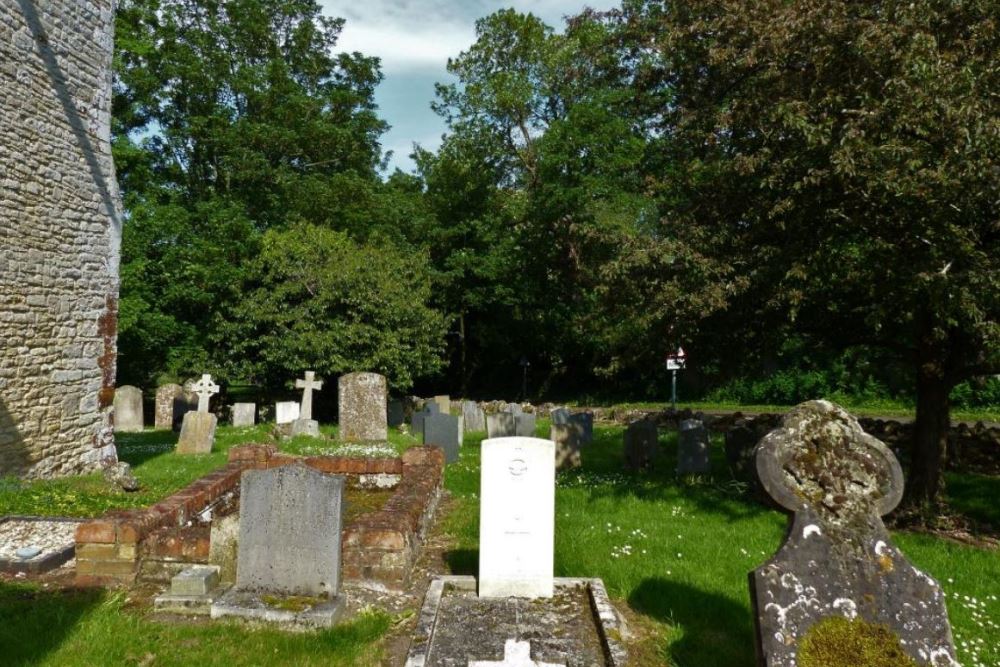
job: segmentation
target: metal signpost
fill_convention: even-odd
[[[671,371],[672,379],[671,405],[673,410],[676,410],[677,396],[677,371],[685,369],[686,359],[686,354],[680,346],[676,353],[667,356],[666,363],[666,368]]]

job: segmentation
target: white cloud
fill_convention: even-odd
[[[359,23],[354,25],[347,24],[338,44],[338,49],[349,52],[357,51],[367,55],[374,55],[382,59],[382,69],[386,74],[413,69],[424,69],[443,70],[447,60],[468,47],[474,41],[474,34],[471,28],[466,31],[456,28],[445,30],[420,30],[391,24],[377,25]]]

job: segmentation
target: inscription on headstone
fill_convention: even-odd
[[[792,515],[791,526],[781,550],[766,564],[750,574],[759,662],[767,667],[794,667],[806,658],[802,653],[818,642],[830,646],[829,636],[822,637],[832,623],[849,621],[859,633],[872,626],[883,626],[890,634],[880,633],[886,651],[907,653],[917,664],[933,667],[958,667],[942,591],[936,581],[913,567],[892,543],[881,517],[893,510],[903,495],[903,474],[896,457],[883,443],[863,432],[857,421],[840,407],[822,400],[800,404],[785,416],[782,427],[768,434],[755,449],[756,468],[765,491]]]
[[[388,438],[387,405],[387,383],[385,377],[377,373],[358,372],[340,376],[338,383],[339,427],[339,436],[342,441],[349,442],[384,441]]]
[[[133,432],[142,432],[144,425],[141,389],[128,385],[116,387],[114,397],[114,425],[115,431],[124,433]]]
[[[480,597],[551,597],[553,593],[554,541],[554,488],[555,484],[554,443],[548,440],[533,438],[500,438],[483,440],[481,453],[482,463],[481,474],[479,592]]]

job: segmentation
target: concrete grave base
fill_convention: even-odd
[[[612,667],[624,667],[628,655],[621,640],[627,630],[611,604],[601,579],[555,578],[555,596],[547,599],[505,598],[478,598],[476,578],[469,576],[443,576],[433,578],[427,591],[407,657],[406,667],[442,667],[446,665],[465,665],[478,661],[494,661],[502,665],[508,640],[530,641],[531,658],[540,663]]]
[[[326,599],[300,610],[286,609],[270,605],[263,600],[264,593],[233,588],[211,604],[211,619],[234,617],[249,621],[285,624],[293,628],[331,628],[343,615],[345,607],[344,595],[339,595],[332,599]],[[296,599],[286,596],[276,595],[279,599],[291,601]]]
[[[58,568],[73,558],[75,554],[75,543],[73,535],[77,526],[82,523],[81,519],[53,517],[18,516],[0,516],[0,542],[19,534],[15,546],[38,546],[38,553],[28,558],[18,558],[14,552],[6,556],[5,551],[13,551],[13,545],[8,549],[0,549],[0,572],[17,573],[36,575]],[[66,540],[51,537],[57,532],[52,527],[66,527]],[[42,537],[43,542],[39,542],[36,537]],[[36,535],[34,537],[23,537],[27,535]]]
[[[291,423],[291,437],[302,436],[308,436],[317,438],[321,437],[318,420],[300,418]]]
[[[219,582],[219,567],[199,565],[184,570],[172,578],[170,592],[154,598],[154,610],[161,612],[189,615],[208,615],[216,597],[215,592]]]

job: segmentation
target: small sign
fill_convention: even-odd
[[[686,354],[683,349],[679,347],[676,353],[668,356],[666,360],[666,366],[667,370],[680,370],[685,368],[686,360]]]

